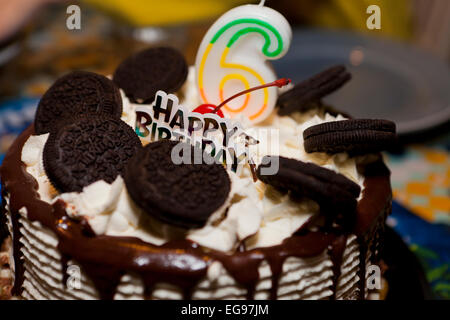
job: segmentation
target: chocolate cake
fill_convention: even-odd
[[[48,133],[37,134],[36,123],[24,131],[10,148],[1,167],[2,207],[0,221],[7,229],[2,238],[11,237],[10,266],[14,279],[12,295],[27,299],[367,299],[369,292],[366,282],[370,265],[379,265],[385,220],[391,209],[392,198],[389,172],[378,152],[395,139],[395,125],[365,119],[362,126],[328,110],[320,99],[351,77],[335,67],[329,84],[322,74],[296,86],[280,97],[279,108],[261,124],[243,127],[251,129],[277,130],[278,134],[260,137],[254,165],[245,165],[241,172],[234,172],[218,164],[171,165],[169,154],[176,143],[162,140],[136,145],[138,135],[130,137],[131,130],[122,129],[125,122],[134,130],[137,107],[145,105],[130,101],[122,88],[120,105],[109,109],[123,108],[121,118],[86,108],[81,118],[70,113]],[[193,88],[195,76],[191,67],[186,82],[175,94],[184,97],[180,104],[193,109],[201,103]],[[280,170],[275,175],[265,176],[260,172],[269,161],[279,160]],[[332,128],[345,128],[344,132],[335,131],[333,143],[319,135],[328,133],[324,123],[329,123]],[[279,154],[271,154],[266,147],[272,139],[278,139]],[[115,84],[111,80],[101,90],[114,90],[101,96],[114,97]],[[381,132],[389,132],[389,140],[383,134],[383,144],[371,143]],[[54,120],[52,115],[42,115],[48,110],[38,109],[38,116]],[[304,144],[307,140],[312,152],[305,151]],[[83,103],[83,97],[77,96],[78,103]],[[317,85],[317,79],[322,79],[324,84]],[[335,80],[336,69],[341,76]]]

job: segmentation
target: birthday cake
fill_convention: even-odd
[[[123,60],[111,78],[88,72],[72,72],[57,80],[41,99],[33,125],[20,135],[8,151],[1,168],[2,206],[1,220],[11,240],[9,263],[14,279],[12,295],[28,299],[367,299],[378,274],[384,224],[391,207],[389,171],[384,164],[380,152],[395,141],[395,124],[385,120],[350,119],[322,102],[322,98],[350,81],[350,75],[343,66],[333,67],[305,81],[282,89],[290,81],[283,79],[265,84],[257,79],[255,89],[235,75],[228,78],[218,92],[210,94],[212,87],[220,86],[222,77],[214,81],[216,73],[208,71],[208,57],[200,50],[197,68],[188,67],[181,53],[171,48],[150,48]],[[227,32],[213,27],[213,34]],[[242,94],[232,95],[240,85]]]

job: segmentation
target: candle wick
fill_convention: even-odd
[[[251,92],[257,90],[269,87],[277,86],[277,87],[281,88],[284,86],[288,85],[292,81],[289,79],[283,78],[273,82],[261,85],[256,87],[250,88],[234,95],[224,101],[215,108],[212,112],[213,113],[217,113],[221,108],[223,106],[229,102],[230,101],[240,96]]]

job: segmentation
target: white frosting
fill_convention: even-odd
[[[189,231],[187,238],[204,246],[218,250],[225,251],[229,251],[233,249],[243,240],[257,233],[261,225],[263,213],[263,207],[253,181],[249,178],[239,178],[234,173],[230,173],[232,184],[231,199],[227,214],[225,218],[220,223],[216,224],[214,219],[210,219],[203,228]]]
[[[33,176],[37,181],[39,185],[38,191],[42,200],[49,202],[56,196],[56,192],[50,183],[44,169],[42,157],[45,144],[48,138],[49,133],[41,135],[35,136],[30,136],[24,145],[22,149],[22,162],[25,163],[27,172]]]
[[[56,197],[56,199],[63,199],[67,205],[67,213],[72,217],[84,216],[87,220],[93,230],[97,234],[105,234],[109,227],[110,220],[112,219],[112,213],[116,210],[121,194],[123,191],[123,179],[119,176],[111,185],[102,180],[96,182],[84,188],[82,193],[64,193]],[[136,226],[137,226],[137,221],[133,221],[134,215],[128,220]]]

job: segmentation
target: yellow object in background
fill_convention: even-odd
[[[112,14],[113,15],[125,20],[136,26],[142,26],[157,25],[161,26],[173,24],[187,23],[206,19],[221,15],[232,7],[246,3],[254,3],[259,1],[231,0],[106,0],[85,0],[85,2],[91,4]]]
[[[413,32],[412,19],[412,0],[266,0],[266,6],[274,7],[289,18],[292,25],[298,22],[304,23],[308,26],[324,27],[336,29],[346,29],[357,30],[362,32],[379,33],[397,38],[407,39],[411,38]],[[216,18],[233,7],[244,4],[259,3],[261,0],[83,0],[87,3],[97,7],[136,26],[163,26],[195,22]],[[368,30],[366,24],[369,14],[365,13],[370,5],[378,5],[381,10],[381,30]]]
[[[388,155],[387,162],[392,173],[391,178],[394,198],[416,214],[429,222],[444,223],[450,225],[450,200],[449,196],[450,184],[450,155],[445,149],[440,146],[422,146],[416,145],[407,149],[405,154],[399,155]]]

